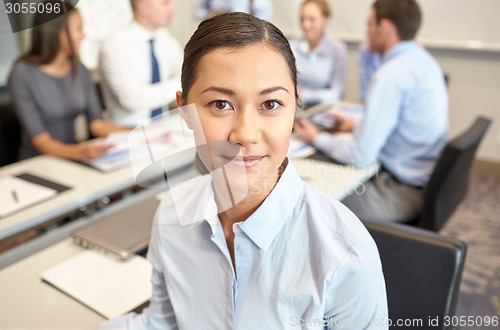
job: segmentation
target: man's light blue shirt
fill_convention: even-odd
[[[364,119],[355,126],[352,138],[347,139],[323,132],[318,135],[314,142],[315,147],[339,162],[361,166],[378,161],[399,180],[407,184],[417,186],[425,186],[446,142],[448,123],[448,98],[443,73],[439,65],[427,51],[412,41],[405,41],[398,44],[383,55],[383,63],[373,77],[368,94]]]
[[[296,59],[299,74],[298,81],[300,88],[301,99],[304,104],[325,103],[330,103],[335,102],[342,98],[344,93],[347,77],[347,70],[348,62],[346,45],[341,41],[325,34],[322,38],[318,46],[314,49],[310,51],[308,41],[304,39],[296,39],[290,41],[290,45]]]
[[[290,162],[270,195],[246,221],[233,224],[235,268],[233,266],[219,218],[212,213],[217,209],[209,175],[188,183],[185,190],[176,192],[175,200],[185,201],[184,206],[176,205],[168,194],[161,204],[157,213],[148,255],[153,267],[153,295],[150,306],[141,315],[131,314],[104,324],[100,329],[274,329],[304,329],[326,329],[353,329],[386,329],[388,316],[384,278],[376,245],[362,223],[343,205],[302,182],[293,166]],[[200,220],[182,221],[192,211],[204,214]]]

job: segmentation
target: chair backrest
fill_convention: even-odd
[[[435,167],[425,191],[421,216],[416,226],[435,231],[439,231],[462,200],[467,192],[471,166],[477,149],[492,120],[479,116],[470,128],[449,142],[445,147]]]
[[[388,302],[389,316],[392,322],[393,327],[400,329],[418,328],[447,329],[442,324],[444,316],[453,316],[455,312],[466,253],[466,244],[457,240],[445,237],[429,231],[401,224],[364,221],[365,225],[377,244],[385,277]],[[429,326],[429,321],[439,319],[439,327]],[[412,322],[397,326],[398,319],[402,322]],[[422,324],[417,323],[421,320]]]
[[[18,120],[9,94],[6,87],[0,87],[0,167],[17,161],[17,155],[20,144],[21,134],[21,128]]]

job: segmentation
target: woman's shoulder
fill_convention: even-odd
[[[365,227],[355,214],[350,211],[347,207],[333,197],[329,196],[313,187],[306,184],[304,192],[304,202],[308,210],[308,220],[316,231],[321,232],[327,235],[321,235],[327,239],[336,240],[349,250],[356,250],[367,244],[370,245],[374,244],[372,239]]]
[[[306,184],[304,190],[304,195],[301,213],[306,215],[301,219],[302,223],[296,228],[307,232],[307,237],[313,238],[308,240],[309,249],[315,251],[315,260],[320,260],[329,278],[335,274],[340,282],[342,277],[350,277],[355,274],[369,277],[371,272],[380,270],[380,260],[377,247],[373,239],[364,225],[349,209],[336,199],[329,196]]]
[[[11,71],[11,76],[23,76],[28,75],[35,71],[39,71],[39,68],[35,65],[25,60],[21,59],[20,59],[15,62]]]
[[[33,80],[34,82],[33,76],[37,74],[40,70],[37,65],[31,63],[23,59],[19,59],[13,66],[10,72],[8,80],[8,85],[12,88],[21,88],[21,86],[27,87],[30,86],[34,86]]]
[[[300,45],[304,43],[305,41],[306,40],[302,37],[293,37],[289,39],[289,43],[292,50],[296,50],[299,49]]]

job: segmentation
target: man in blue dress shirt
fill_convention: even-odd
[[[424,49],[413,41],[421,23],[421,12],[415,0],[376,0],[373,5],[369,16],[367,33],[371,50],[382,54],[382,65],[373,76],[367,96],[364,119],[356,123],[340,116],[336,116],[336,126],[341,131],[353,131],[352,138],[347,139],[325,132],[319,132],[315,126],[304,120],[295,125],[296,134],[332,158],[340,162],[357,166],[365,166],[376,161],[381,162],[382,170],[378,176],[369,182],[361,189],[346,198],[344,202],[359,218],[386,221],[404,221],[416,217],[422,205],[423,191],[446,142],[448,123],[448,98],[442,70],[433,57]]]
[[[382,63],[382,59],[380,53],[372,51],[368,42],[363,42],[359,44],[358,53],[358,72],[360,92],[360,100],[362,104],[366,104],[366,97],[371,79],[376,70],[380,67]]]

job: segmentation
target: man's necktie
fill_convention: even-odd
[[[155,40],[154,39],[150,39],[149,41],[150,45],[151,60],[152,66],[152,83],[158,83],[160,80],[160,75],[158,63],[154,50],[154,44]],[[162,114],[163,110],[160,106],[159,108],[153,109],[151,113],[151,118],[158,116]]]

